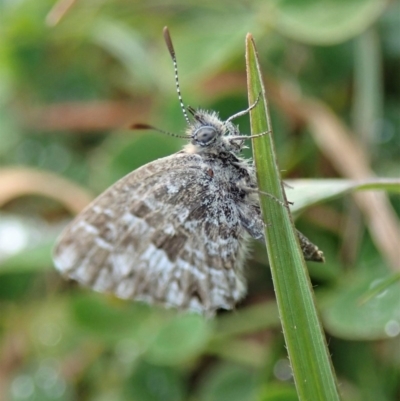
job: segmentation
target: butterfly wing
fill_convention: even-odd
[[[237,301],[245,294],[245,283],[241,273],[245,250],[245,233],[240,223],[238,208],[225,189],[218,184],[210,172],[210,167],[199,155],[180,152],[148,164],[132,172],[112,186],[87,207],[63,232],[55,248],[54,259],[57,269],[71,278],[98,291],[111,292],[122,298],[139,300],[210,314],[219,308],[232,309]]]

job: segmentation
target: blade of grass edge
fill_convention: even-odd
[[[277,302],[285,340],[299,398],[302,401],[315,401],[319,400],[328,401],[340,400],[336,379],[326,342],[317,313],[310,281],[288,208],[283,207],[280,203],[269,197],[260,195],[260,201],[263,218],[266,223],[265,236]],[[251,130],[253,135],[263,132],[271,132],[271,126],[263,84],[253,37],[249,33],[246,38],[246,58],[249,104],[253,104],[260,94],[258,105],[250,112]],[[266,192],[283,201],[285,196],[276,159],[272,138],[272,134],[253,139],[253,150],[256,167],[258,184],[261,191]]]

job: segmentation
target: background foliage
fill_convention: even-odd
[[[347,193],[330,201],[338,184],[330,178],[366,179],[375,176],[398,177],[400,86],[400,4],[378,0],[289,0],[230,2],[91,0],[25,0],[0,2],[0,400],[82,400],[197,401],[296,400],[278,317],[264,248],[258,243],[248,263],[249,295],[234,313],[222,313],[213,321],[122,301],[82,289],[60,278],[53,268],[49,251],[62,227],[90,198],[136,167],[180,149],[182,141],[155,133],[127,131],[131,122],[146,122],[179,134],[185,125],[176,96],[171,62],[161,36],[162,26],[169,25],[176,48],[184,99],[189,105],[218,110],[223,119],[247,106],[243,40],[248,31],[255,37],[266,80],[279,161],[285,178],[319,178],[325,180],[307,189],[296,203],[307,207],[316,196],[320,202],[301,214],[296,225],[325,251],[326,265],[308,264],[319,308],[344,400],[389,401],[399,399],[400,322],[398,197],[369,192]],[[241,132],[249,133],[247,117],[240,120]]]

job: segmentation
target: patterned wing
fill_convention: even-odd
[[[237,301],[245,295],[245,283],[241,273],[245,252],[246,235],[240,223],[239,212],[235,203],[229,196],[229,190],[216,181],[209,166],[198,155],[181,152],[148,164],[134,171],[116,183],[89,205],[66,229],[61,236],[54,252],[55,265],[62,273],[100,292],[111,292],[122,298],[132,299],[190,310],[211,315],[219,308],[232,309]]]

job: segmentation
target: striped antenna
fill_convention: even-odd
[[[184,117],[188,124],[190,124],[190,123],[182,98],[181,94],[179,81],[178,76],[178,71],[175,51],[172,42],[168,27],[164,27],[163,32],[164,39],[172,59],[174,68],[175,76],[176,89],[178,94],[178,98],[180,103],[180,106],[184,115]]]

